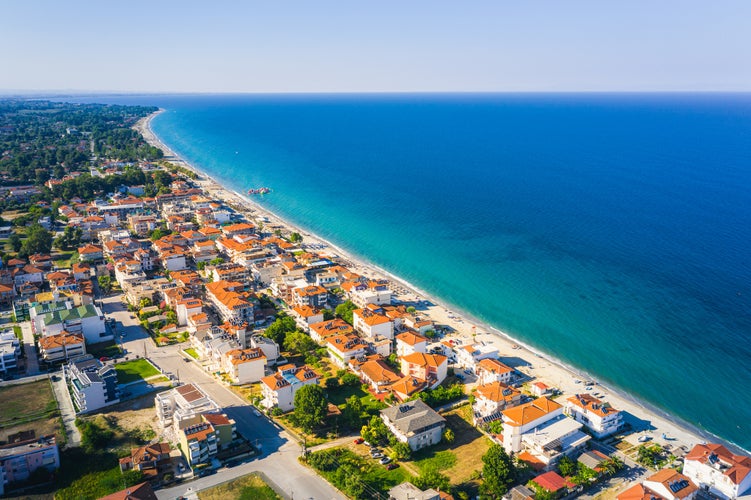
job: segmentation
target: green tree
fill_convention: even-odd
[[[441,491],[449,491],[450,487],[450,481],[448,477],[442,474],[436,468],[427,468],[422,471],[420,475],[412,480],[412,483],[417,487],[423,490],[431,488],[440,490]]]
[[[20,252],[26,256],[36,254],[48,254],[52,247],[52,234],[39,224],[33,224],[27,231],[27,238],[23,241]]]
[[[360,379],[354,373],[348,372],[341,376],[340,380],[342,385],[351,386],[355,386],[360,383]]]
[[[282,347],[287,334],[296,330],[296,324],[293,318],[285,315],[281,315],[266,329],[265,336],[273,340]]]
[[[509,487],[515,480],[517,476],[515,465],[502,446],[494,443],[482,457],[483,465],[483,489],[484,493],[499,497],[503,495],[508,491]]]
[[[177,322],[177,315],[175,311],[170,310],[165,313],[166,319],[167,324],[176,324]]]
[[[407,460],[411,458],[412,452],[411,447],[406,443],[402,442],[398,442],[391,446],[393,451],[392,458],[403,460]]]
[[[318,348],[318,344],[308,335],[300,331],[296,330],[286,334],[284,339],[283,346],[285,350],[302,355],[304,355],[316,350]]]
[[[563,456],[558,464],[558,468],[561,475],[565,477],[569,477],[575,475],[577,470],[577,462],[576,462],[568,456]]]
[[[449,444],[453,443],[455,439],[455,435],[452,429],[448,428],[447,428],[443,431],[442,438],[445,442]]]
[[[363,404],[359,397],[353,395],[346,399],[345,406],[342,412],[342,417],[345,423],[348,427],[355,428],[359,427],[361,425],[362,421]]]
[[[100,275],[97,280],[100,289],[104,294],[108,294],[111,290],[112,286],[112,282],[111,278],[109,274],[105,275]]]
[[[335,318],[334,313],[332,310],[328,309],[323,309],[322,314],[323,312],[323,315],[324,321],[328,321],[333,319]]]
[[[22,246],[22,241],[20,237],[17,233],[13,232],[10,236],[9,238],[9,242],[14,252],[19,252]]]
[[[499,420],[495,420],[490,422],[487,427],[488,428],[488,432],[495,434],[501,434],[503,431],[503,427],[502,422],[499,418]]]
[[[311,432],[314,428],[322,423],[326,417],[327,403],[323,390],[320,386],[311,384],[303,386],[295,393],[294,400],[294,418],[296,425],[300,426],[305,432]]]
[[[290,242],[295,243],[302,242],[303,238],[299,233],[295,232],[294,232],[290,234],[289,239]]]
[[[152,301],[148,297],[144,297],[142,298],[141,298],[138,305],[140,310],[141,309],[148,307],[152,305]]]
[[[353,322],[353,316],[352,312],[358,307],[349,300],[348,300],[343,303],[337,306],[335,310],[335,315],[351,325]]]

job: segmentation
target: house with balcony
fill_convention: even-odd
[[[201,300],[196,298],[185,298],[178,301],[175,310],[176,310],[177,322],[179,326],[186,326],[188,323],[188,318],[195,315],[202,313],[203,304]]]
[[[40,337],[38,343],[40,353],[45,362],[50,363],[66,361],[86,354],[85,340],[83,334],[79,333],[73,333],[63,330],[61,333]]]
[[[456,364],[461,367],[476,372],[477,367],[479,362],[484,359],[493,359],[498,358],[498,350],[491,345],[487,345],[483,343],[477,343],[477,344],[457,346],[453,349],[456,354]]]
[[[386,426],[400,442],[408,443],[413,452],[439,443],[442,437],[442,432],[446,425],[446,420],[421,400],[418,399],[380,410],[380,416]]]
[[[341,368],[346,368],[350,360],[365,355],[368,346],[366,342],[355,334],[346,334],[329,337],[325,339],[325,345],[332,360]]]
[[[261,403],[264,407],[270,409],[276,407],[280,408],[284,412],[294,409],[294,395],[302,386],[313,384],[318,384],[319,380],[318,374],[306,365],[300,367],[290,364],[279,367],[277,372],[262,379],[261,384],[263,399]]]
[[[369,304],[365,308],[353,310],[353,324],[355,331],[359,332],[363,337],[372,338],[379,336],[389,339],[394,339],[394,325],[392,321],[378,305]]]
[[[250,292],[245,291],[245,286],[243,283],[230,281],[220,281],[206,284],[206,297],[215,308],[221,317],[222,321],[254,323],[254,313],[257,302],[255,295]]]
[[[223,370],[232,380],[236,384],[247,384],[260,381],[265,376],[266,357],[260,348],[252,348],[250,349],[232,349],[224,353],[222,360],[222,366]]]
[[[743,455],[736,455],[723,445],[714,443],[695,445],[691,451],[684,457],[683,473],[700,488],[711,494],[723,499],[734,499],[748,496],[751,492],[751,457]]]
[[[611,406],[608,402],[603,402],[588,393],[577,394],[567,399],[565,413],[578,422],[582,423],[591,433],[595,438],[600,439],[615,433],[623,426],[623,421],[621,412]]]
[[[369,359],[358,365],[357,370],[358,374],[363,382],[369,385],[375,393],[379,393],[388,392],[391,385],[399,381],[403,376],[395,371],[387,364],[382,357],[374,355],[373,359]]]
[[[172,470],[172,461],[170,456],[171,450],[170,444],[166,442],[159,442],[136,448],[132,448],[130,456],[119,459],[120,470],[123,472],[130,470],[137,470],[143,473],[145,477],[151,479],[159,476],[160,473],[166,472]]]
[[[292,308],[292,316],[299,327],[305,331],[309,331],[311,324],[319,323],[324,320],[323,311],[307,306],[296,306]]]
[[[293,303],[298,306],[307,306],[318,309],[326,308],[327,304],[328,298],[328,292],[324,287],[313,285],[302,287],[292,289],[292,295]]]
[[[5,374],[14,371],[18,369],[18,360],[21,353],[20,342],[13,331],[11,330],[0,333],[0,373]]]
[[[371,280],[352,288],[349,294],[350,300],[359,308],[365,308],[368,304],[383,305],[387,305],[391,304],[393,292],[388,287],[388,280]]]
[[[484,358],[476,363],[475,371],[478,378],[478,384],[488,384],[496,381],[507,385],[513,382],[514,376],[514,370],[497,359],[493,358]]]
[[[445,356],[438,354],[431,354],[416,352],[400,357],[401,372],[406,376],[414,377],[423,380],[427,382],[429,388],[433,389],[445,380],[447,373],[448,364]]]
[[[191,383],[180,386],[169,391],[158,393],[155,398],[156,415],[162,429],[170,427],[174,429],[181,429],[201,422],[201,413],[215,413],[220,411],[220,407],[196,384]]]
[[[36,438],[0,446],[0,495],[4,494],[6,487],[14,483],[20,483],[29,479],[37,469],[44,468],[51,473],[60,468],[60,460],[58,447],[55,439],[55,435],[51,434],[40,438]]]
[[[419,353],[425,353],[427,349],[428,338],[421,335],[415,332],[407,331],[396,336],[396,352],[399,357],[402,357],[416,352]]]
[[[197,464],[208,463],[218,452],[218,435],[213,425],[209,422],[201,421],[201,422],[187,426],[177,431],[178,439],[187,460],[191,467],[195,467]]]
[[[119,402],[119,395],[117,374],[112,365],[104,365],[98,360],[89,355],[83,357],[71,360],[64,371],[78,413],[84,413],[94,411],[100,408]]]
[[[327,338],[342,335],[353,334],[354,330],[352,326],[339,318],[335,318],[335,319],[311,324],[309,332],[312,339],[319,343],[324,343]]]
[[[501,412],[506,409],[519,405],[521,401],[521,392],[513,387],[509,386],[498,381],[494,381],[487,384],[477,386],[475,392],[475,402],[473,406],[475,424],[478,425],[487,423],[494,420],[498,420],[502,418]]]
[[[616,498],[619,500],[641,500],[645,499],[676,500],[691,500],[699,495],[700,491],[696,484],[688,477],[671,468],[665,468],[650,476],[641,483],[636,484],[619,494]]]
[[[583,449],[591,437],[581,431],[582,424],[565,416],[563,412],[563,406],[545,397],[502,411],[503,431],[503,446],[507,453],[519,453],[519,458],[531,464],[534,468],[547,469],[551,468],[565,455],[571,455]]]
[[[97,343],[112,340],[115,336],[106,330],[105,326],[104,315],[98,307],[90,304],[74,307],[68,302],[65,309],[59,309],[44,315],[41,319],[41,332],[36,331],[44,336],[56,334],[65,331],[72,333],[82,333],[87,343]]]
[[[102,247],[90,244],[87,244],[77,249],[79,256],[79,260],[82,262],[101,262],[104,258],[104,252]]]

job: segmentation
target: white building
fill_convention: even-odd
[[[45,336],[61,333],[63,331],[67,331],[71,333],[82,333],[87,343],[97,343],[112,340],[115,336],[106,330],[105,326],[104,315],[98,307],[90,304],[74,307],[69,303],[67,303],[67,308],[46,314],[41,318],[42,328],[42,332],[36,331]]]
[[[263,352],[266,358],[268,364],[274,364],[280,355],[280,350],[278,344],[271,339],[260,335],[253,335],[250,339],[249,347],[254,348],[260,348]]]
[[[269,409],[276,407],[280,408],[284,412],[294,409],[294,395],[300,388],[306,385],[318,384],[318,375],[308,366],[297,367],[291,364],[280,366],[275,374],[265,377],[261,380],[261,384],[263,397],[261,404],[265,407]]]
[[[414,451],[439,443],[441,439],[443,430],[446,425],[446,420],[421,400],[418,399],[380,410],[380,415],[386,426],[400,442],[406,442]]]
[[[186,326],[188,323],[188,319],[192,316],[202,313],[202,302],[200,299],[192,298],[181,299],[177,304],[176,309],[177,321],[179,326]]]
[[[521,400],[521,391],[497,381],[489,383],[477,386],[475,393],[475,402],[473,406],[476,424],[483,423],[499,419],[503,416],[499,413],[504,410],[518,405]]]
[[[353,311],[353,325],[355,330],[365,337],[372,338],[372,337],[381,336],[392,340],[394,336],[394,325],[390,318],[384,314],[381,308],[371,304],[362,309],[357,309]]]
[[[539,398],[531,402],[502,411],[503,427],[503,446],[507,453],[518,453],[523,450],[528,457],[547,468],[555,464],[564,455],[572,454],[585,446],[590,437],[581,431],[582,424],[566,417],[563,413],[563,406],[547,398]]]
[[[266,358],[261,349],[257,348],[253,349],[234,349],[225,353],[223,359],[223,366],[224,372],[228,374],[233,381],[238,384],[246,384],[260,381],[265,374]]]
[[[396,336],[396,354],[400,357],[416,352],[421,353],[426,353],[428,338],[412,332],[405,332]]]
[[[496,359],[492,358],[485,358],[476,363],[475,371],[478,377],[478,384],[488,384],[496,381],[507,385],[511,383],[513,378],[514,370]]]
[[[183,385],[169,391],[158,393],[155,398],[156,415],[163,429],[171,426],[176,430],[201,423],[201,414],[209,412],[218,412],[220,408],[196,383]]]
[[[357,287],[352,290],[349,295],[352,302],[359,308],[365,308],[368,304],[383,305],[391,304],[393,292],[388,288],[387,283],[376,281],[371,281],[361,287]]]
[[[324,316],[322,311],[308,306],[295,306],[292,310],[292,314],[298,326],[308,333],[310,330],[310,325],[322,322],[324,321]]]
[[[445,356],[438,354],[428,354],[415,352],[400,358],[401,372],[406,376],[414,377],[427,382],[429,388],[433,389],[445,380],[447,373],[448,362]]]
[[[53,362],[69,360],[86,354],[85,341],[83,334],[77,334],[64,331],[58,334],[41,337],[38,342],[40,353],[45,361],[49,363]]]
[[[565,413],[588,428],[595,437],[599,439],[617,432],[623,424],[622,415],[620,411],[613,408],[607,403],[602,402],[593,396],[587,393],[577,394],[567,399]]]
[[[683,473],[702,489],[707,489],[711,493],[725,499],[733,499],[748,495],[751,491],[751,457],[732,454],[723,444],[697,444],[684,458],[684,464]]]
[[[89,355],[70,362],[65,369],[65,375],[68,381],[74,401],[76,405],[77,412],[90,412],[111,404],[119,403],[119,394],[116,370],[110,365],[104,365],[98,360]]]
[[[367,343],[357,336],[353,334],[331,336],[325,340],[325,344],[331,358],[339,367],[346,368],[350,360],[365,355],[367,347]]]
[[[18,367],[18,359],[20,355],[20,342],[13,331],[7,331],[0,334],[0,373],[7,373],[16,370]]]
[[[477,365],[482,359],[497,358],[498,356],[498,350],[491,345],[487,345],[482,343],[460,346],[455,348],[456,356],[456,364],[464,368],[476,371]]]

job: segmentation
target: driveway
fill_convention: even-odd
[[[34,342],[33,334],[30,321],[26,321],[18,324],[22,330],[23,336],[26,367],[26,374],[30,376],[35,375],[40,373],[37,352]]]

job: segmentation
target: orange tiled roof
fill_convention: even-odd
[[[541,397],[531,402],[509,409],[503,411],[505,425],[520,426],[527,424],[540,418],[561,408],[560,404],[545,397]]]

